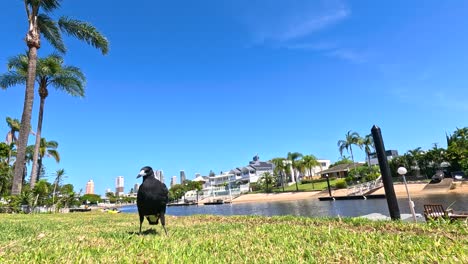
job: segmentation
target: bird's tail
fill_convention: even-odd
[[[159,216],[155,215],[149,215],[151,216],[146,216],[146,218],[148,221],[150,225],[157,225],[159,221]]]

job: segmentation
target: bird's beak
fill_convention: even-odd
[[[141,170],[139,174],[138,174],[136,178],[139,178],[145,175],[146,174],[144,170]]]

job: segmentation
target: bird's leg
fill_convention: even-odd
[[[142,224],[144,220],[144,216],[142,215],[140,215],[140,226],[139,233],[141,236],[141,232]]]
[[[161,214],[160,216],[161,222],[161,224],[165,232],[166,236],[168,235],[167,232],[166,228],[165,227],[165,214]]]

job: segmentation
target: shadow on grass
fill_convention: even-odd
[[[142,231],[141,234],[137,231],[135,232],[128,232],[129,235],[146,235],[144,236],[149,235],[163,235],[163,233],[159,232],[154,229],[149,229]]]

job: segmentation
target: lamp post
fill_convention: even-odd
[[[414,209],[414,203],[411,199],[410,194],[408,189],[406,180],[405,175],[407,173],[407,169],[404,167],[400,167],[397,169],[397,173],[403,177],[403,179],[405,186],[408,198],[410,210],[412,214],[415,223],[416,221],[417,223],[416,215]]]
[[[330,185],[329,179],[329,175],[327,174],[325,174],[325,176],[327,180],[327,184],[328,188],[329,196],[332,197]]]

